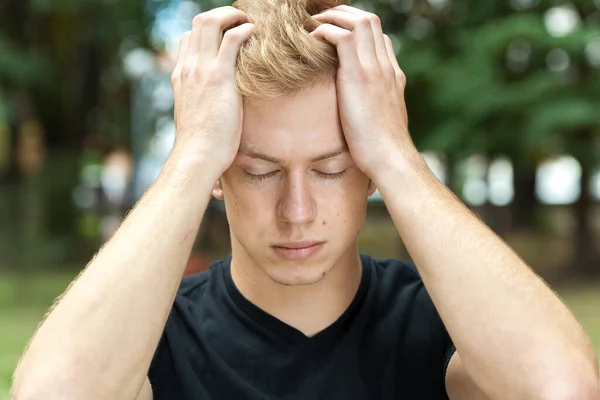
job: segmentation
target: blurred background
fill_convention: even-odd
[[[409,81],[406,93],[413,138],[434,173],[534,268],[572,308],[600,351],[600,6],[600,0],[370,0],[352,4],[379,14]],[[8,399],[10,377],[22,350],[49,306],[114,231],[126,213],[157,176],[174,140],[173,96],[169,80],[181,34],[190,28],[194,14],[229,3],[215,0],[0,0],[0,400]],[[206,212],[186,274],[203,270],[211,260],[229,253],[228,227],[221,202],[214,201]],[[408,257],[377,192],[370,199],[369,219],[360,235],[361,251],[380,257]]]

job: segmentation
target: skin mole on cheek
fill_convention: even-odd
[[[326,225],[327,223],[324,219],[322,222],[322,225]]]

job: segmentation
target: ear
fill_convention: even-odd
[[[371,179],[369,179],[368,190],[368,196],[369,196],[373,195],[377,188],[376,187],[374,183]]]
[[[224,198],[223,191],[221,185],[220,178],[215,184],[212,190],[212,196],[219,200],[223,200]]]

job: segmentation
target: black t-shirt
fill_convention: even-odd
[[[381,399],[447,399],[444,381],[446,368],[454,349],[449,336],[413,264],[393,259],[377,260],[362,254],[363,274],[357,294],[349,307],[336,322],[311,338],[263,311],[245,298],[234,285],[229,268],[231,257],[213,263],[208,271],[184,278],[176,298],[148,374],[155,400],[254,399],[336,400]]]

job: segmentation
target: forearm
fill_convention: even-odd
[[[136,206],[110,241],[106,244],[59,301],[34,336],[23,358],[15,378],[13,392],[16,399],[38,394],[44,398],[77,399],[133,399],[142,384],[166,321],[186,264],[203,214],[207,206],[214,180],[210,172],[204,176],[198,165],[169,162],[153,186]]]
[[[465,207],[432,175],[419,157],[412,155],[412,160],[402,159],[387,168],[386,176],[376,182],[393,219],[454,342],[462,361],[473,380],[492,397],[517,399],[546,398],[542,391],[563,391],[580,390],[571,386],[597,382],[596,363],[589,340],[572,314],[535,273],[506,245]]]

